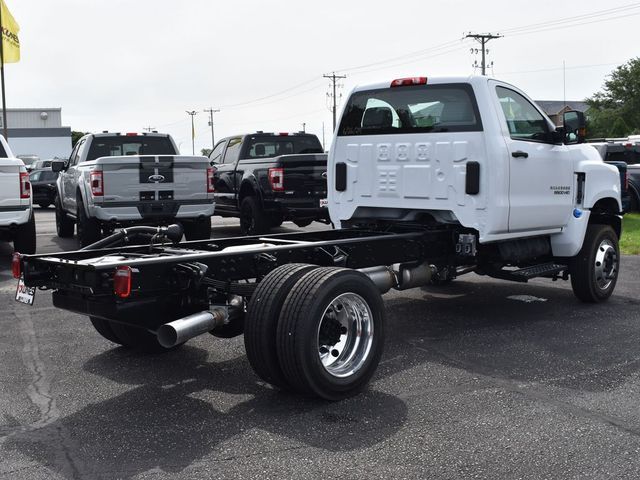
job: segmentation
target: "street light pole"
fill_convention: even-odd
[[[195,111],[186,111],[187,114],[191,116],[192,136],[192,155],[196,156],[195,155],[195,141],[194,143],[195,137],[194,119],[195,115],[199,112]]]

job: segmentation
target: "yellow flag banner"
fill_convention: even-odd
[[[19,62],[20,58],[20,44],[18,34],[20,29],[18,24],[15,20],[5,3],[4,0],[0,0],[1,12],[0,10],[2,31],[3,55],[4,63],[12,63]]]

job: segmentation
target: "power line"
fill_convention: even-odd
[[[220,108],[228,109],[247,105],[253,103],[259,102],[263,100],[271,98],[276,97],[312,83],[318,82],[321,78],[317,77],[306,81],[273,94],[247,101],[234,104],[222,105]]]
[[[332,112],[333,116],[333,129],[335,132],[336,124],[336,106],[337,102],[336,93],[337,80],[347,78],[346,75],[336,75],[334,71],[331,75],[323,75],[324,79],[325,78],[331,79],[333,87],[333,92],[332,96],[333,102]]]
[[[493,34],[489,33],[483,34],[474,34],[470,33],[465,36],[465,38],[473,38],[481,44],[482,56],[481,65],[481,69],[482,75],[486,75],[486,51],[485,47],[486,43],[493,39],[497,39],[503,36],[499,34]]]

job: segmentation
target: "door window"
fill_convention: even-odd
[[[242,143],[242,137],[237,137],[229,140],[227,148],[224,157],[223,164],[233,164],[238,160],[241,147]]]
[[[506,119],[508,128],[512,139],[517,140],[540,141],[547,141],[549,136],[549,126],[546,118],[524,97],[515,91],[499,86],[496,89],[499,101]]]
[[[210,154],[209,157],[210,161],[215,164],[218,163],[222,163],[222,152],[223,154],[225,143],[226,145],[226,140],[223,140],[218,143]]]

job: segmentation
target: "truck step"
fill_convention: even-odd
[[[524,283],[533,278],[545,276],[550,276],[557,275],[566,270],[568,266],[551,262],[514,270],[499,270],[486,273],[495,278],[520,282]]]

